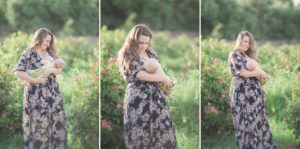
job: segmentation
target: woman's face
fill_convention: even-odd
[[[242,39],[240,46],[240,49],[243,51],[241,52],[245,52],[249,49],[250,39],[248,36],[244,36]]]
[[[51,35],[48,34],[43,40],[42,45],[41,43],[41,48],[42,50],[46,50],[50,45],[52,39]]]
[[[149,46],[150,41],[150,37],[143,35],[141,35],[138,40],[138,51],[141,52],[145,52]]]

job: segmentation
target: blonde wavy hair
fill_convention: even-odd
[[[125,69],[131,69],[131,63],[135,60],[137,60],[138,61],[140,57],[137,51],[139,46],[139,37],[143,35],[149,37],[151,42],[152,34],[150,28],[144,24],[137,24],[132,28],[128,34],[122,47],[119,51],[118,54],[118,63],[121,74],[124,70]],[[148,48],[146,50],[147,52],[151,52],[151,46],[149,42]]]
[[[258,54],[255,41],[253,36],[251,32],[247,31],[241,31],[238,35],[236,42],[235,48],[233,49],[238,49],[240,52],[240,46],[242,42],[242,39],[246,36],[250,37],[249,38],[249,49],[244,53],[246,54],[251,58],[257,61],[259,61],[258,56]]]
[[[41,28],[39,29],[35,32],[35,33],[31,42],[28,48],[31,49],[35,49],[40,47],[43,41],[46,37],[48,35],[50,35],[51,36],[50,47],[47,48],[47,50],[51,56],[54,56],[52,57],[57,58],[55,44],[55,40],[54,35],[49,29],[45,28]]]

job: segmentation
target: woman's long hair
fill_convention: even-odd
[[[44,39],[45,39],[47,35],[50,35],[51,37],[50,45],[47,49],[47,50],[51,56],[54,56],[52,57],[57,58],[55,44],[55,40],[54,35],[49,29],[45,28],[41,28],[36,31],[30,44],[29,49],[35,49],[39,47],[42,43]]]
[[[119,51],[118,54],[118,62],[119,68],[121,72],[122,73],[124,69],[130,69],[131,67],[131,62],[135,60],[139,60],[139,55],[137,51],[139,46],[139,37],[142,35],[149,37],[151,42],[152,35],[151,31],[149,27],[143,24],[138,24],[133,27],[128,34],[122,47]],[[150,52],[151,50],[151,49],[150,42],[146,51]]]
[[[244,53],[246,54],[251,58],[257,61],[259,61],[258,56],[257,50],[254,38],[251,32],[247,31],[241,31],[238,36],[236,42],[235,48],[233,49],[237,49],[240,50],[240,46],[242,42],[242,39],[246,36],[250,37],[249,38],[249,49]]]

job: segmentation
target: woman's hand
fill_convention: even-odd
[[[166,75],[163,82],[165,86],[166,85],[168,88],[172,87],[172,80],[167,76]]]

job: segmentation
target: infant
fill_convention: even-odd
[[[257,61],[251,58],[247,58],[247,61],[246,66],[249,71],[252,71],[256,69],[256,68],[261,69]],[[261,77],[257,77],[261,85],[264,85],[266,82],[266,77],[264,76],[259,76]]]
[[[147,72],[153,74],[160,74],[166,76],[166,75],[162,68],[160,64],[156,59],[152,58],[149,59],[145,61],[144,62],[144,67]],[[172,81],[172,86],[169,86],[171,87],[165,85],[164,83],[160,82],[158,84],[160,88],[161,88],[163,92],[166,96],[170,96],[173,92],[173,88],[175,85]]]
[[[45,56],[41,61],[41,62],[43,65],[41,68],[33,70],[29,70],[29,74],[33,77],[35,78],[39,77],[43,75],[43,70],[51,68],[60,68],[62,67],[58,67],[55,65],[55,61],[51,56],[47,55],[49,56]]]

